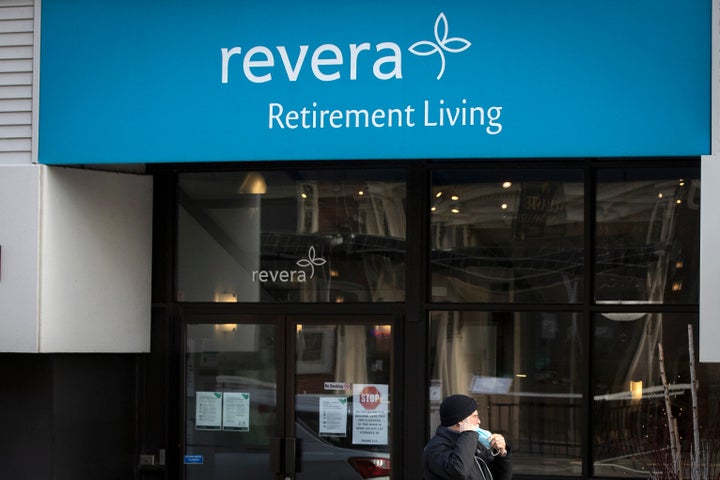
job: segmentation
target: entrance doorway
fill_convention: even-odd
[[[188,480],[222,480],[242,477],[259,480],[296,479],[353,480],[390,478],[391,411],[393,351],[392,333],[394,320],[392,315],[273,315],[193,314],[185,317],[185,363],[183,463],[184,478]]]

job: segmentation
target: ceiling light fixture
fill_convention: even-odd
[[[647,315],[647,312],[605,312],[600,314],[609,320],[618,321],[632,321],[637,320]],[[653,302],[640,300],[597,300],[596,304],[617,305],[645,305],[650,304]]]

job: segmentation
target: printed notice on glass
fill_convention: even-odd
[[[353,431],[352,444],[387,445],[388,441],[388,408],[389,402],[388,391],[388,385],[355,384],[353,388]]]
[[[196,417],[195,428],[198,430],[220,430],[222,418],[222,392],[202,392],[196,392]]]
[[[250,408],[250,394],[242,392],[224,392],[222,411],[222,429],[226,431],[233,431],[246,432],[250,430],[250,421],[249,416]]]
[[[321,436],[346,437],[348,408],[347,401],[347,397],[333,396],[321,396],[319,399],[319,433]]]

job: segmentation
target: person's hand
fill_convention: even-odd
[[[506,446],[506,442],[504,438],[501,434],[494,434],[490,436],[489,440],[491,448],[498,451],[501,456],[506,456],[507,454]]]

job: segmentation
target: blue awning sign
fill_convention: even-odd
[[[482,158],[691,155],[710,153],[711,0],[636,0],[629,2],[558,0],[552,3],[523,0],[509,2],[456,0],[404,2],[388,0],[283,2],[283,9],[268,1],[186,0],[181,8],[172,8],[172,21],[167,21],[168,3],[139,0],[74,0],[70,9],[64,0],[43,0],[41,14],[39,162],[52,164],[192,162],[270,160]]]

